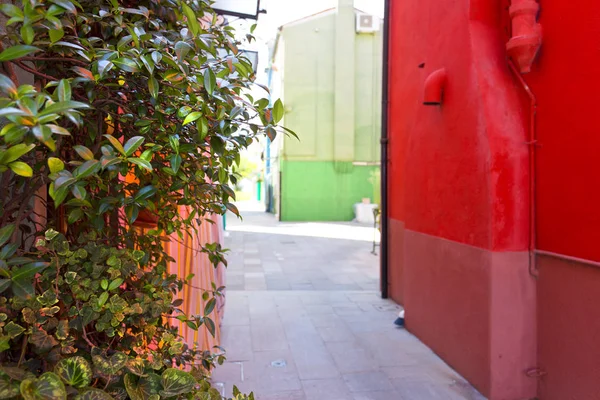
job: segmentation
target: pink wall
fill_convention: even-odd
[[[598,107],[600,52],[600,3],[596,0],[543,0],[539,17],[543,30],[543,45],[530,73],[523,76],[537,97],[535,191],[536,248],[559,256],[537,256],[538,280],[529,275],[530,216],[528,135],[530,126],[528,97],[507,66],[506,44],[511,34],[508,0],[391,0],[389,165],[390,295],[406,306],[407,326],[491,399],[513,400],[531,398],[538,392],[541,400],[600,399],[600,306],[600,268],[559,258],[561,254],[600,262],[599,168],[600,130]],[[429,73],[444,67],[448,75],[441,106],[423,106],[423,85]],[[526,377],[526,371],[538,367],[542,373],[541,379]]]

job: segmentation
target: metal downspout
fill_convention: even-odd
[[[389,76],[389,54],[390,32],[390,6],[391,0],[385,0],[384,28],[383,35],[383,58],[382,63],[383,67],[382,80],[382,103],[381,146],[381,214],[380,218],[381,224],[381,252],[380,263],[381,295],[386,300],[389,296],[388,265],[389,261],[388,252],[388,151],[388,136]]]

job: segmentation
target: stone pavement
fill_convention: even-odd
[[[225,316],[222,328],[222,344],[227,351],[227,362],[214,371],[213,382],[225,395],[230,396],[234,384],[244,392],[254,391],[257,400],[477,400],[485,399],[408,331],[392,325],[400,309],[394,302],[381,299],[378,294],[378,257],[372,254],[373,228],[347,223],[277,223],[273,216],[259,212],[243,213],[244,221],[240,222],[228,214],[226,247],[230,248]]]

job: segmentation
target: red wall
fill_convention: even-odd
[[[537,98],[537,134],[538,140],[536,173],[537,249],[600,262],[600,167],[600,115],[597,104],[600,90],[600,3],[596,0],[543,0],[541,4],[540,22],[543,28],[543,46],[530,74],[524,76]],[[542,400],[584,399],[594,400],[600,397],[600,269],[554,257],[539,256],[537,260],[539,270],[538,295],[539,366],[546,374],[540,381],[540,396]]]
[[[537,244],[539,249],[596,261],[600,261],[600,213],[598,209],[600,202],[600,170],[599,165],[600,143],[600,114],[597,109],[600,89],[600,2],[596,0],[544,0],[541,5],[540,22],[543,28],[543,46],[531,73],[525,76],[538,100],[537,131],[539,145],[537,153],[537,197],[538,223]]]
[[[600,81],[600,2],[596,0],[542,0],[539,20],[543,28],[543,45],[530,73],[524,76],[537,97],[535,191],[537,248],[560,256],[537,256],[538,280],[529,275],[529,159],[527,142],[529,133],[529,102],[521,85],[509,72],[505,47],[511,33],[507,0],[391,0],[389,165],[390,295],[406,307],[407,326],[491,399],[515,400],[533,397],[538,392],[541,400],[600,400],[600,282],[600,269],[560,258],[562,254],[600,262],[600,189],[596,154],[600,154],[600,113],[596,112]],[[441,106],[423,106],[423,85],[429,73],[444,67],[448,76]],[[526,376],[526,371],[538,367],[544,376],[538,380]]]

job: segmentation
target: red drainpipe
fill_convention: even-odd
[[[530,100],[530,123],[528,136],[529,154],[529,230],[530,244],[529,271],[531,275],[537,278],[538,274],[535,261],[536,235],[536,177],[535,172],[537,139],[536,126],[537,102],[536,98],[530,87],[523,78],[521,74],[530,72],[532,64],[538,52],[542,42],[542,33],[541,26],[537,21],[539,5],[535,0],[513,0],[509,10],[512,23],[512,35],[506,46],[509,59],[509,67],[525,91]]]
[[[537,139],[536,128],[537,101],[533,92],[523,78],[514,62],[509,59],[509,65],[513,73],[524,89],[530,100],[530,123],[528,135],[528,142],[526,143],[529,147],[529,240],[530,238],[529,247],[530,252],[529,261],[529,271],[531,275],[537,278],[538,272],[535,263],[536,233],[536,184],[535,167]]]

